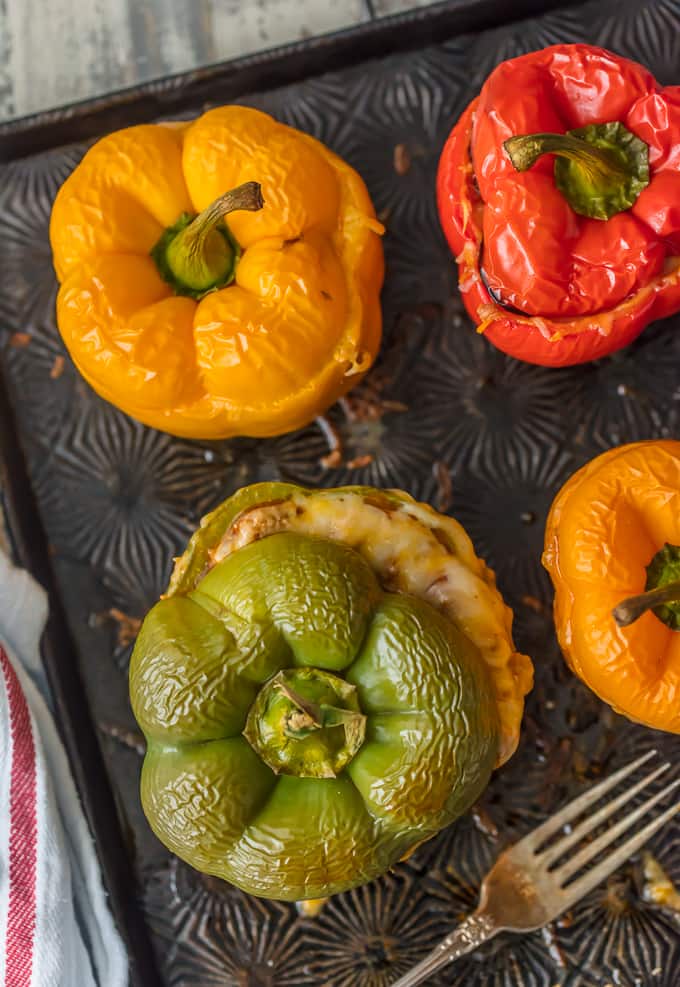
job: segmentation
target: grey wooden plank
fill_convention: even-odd
[[[372,0],[374,12],[378,16],[384,16],[405,11],[414,8],[430,6],[434,4],[438,0]]]
[[[14,110],[14,102],[13,83],[10,65],[11,38],[9,29],[6,0],[0,0],[0,119],[13,116]]]
[[[135,74],[132,64],[132,46],[127,3],[101,0],[6,0],[9,30],[12,41],[9,64],[14,90],[14,112],[19,115],[82,98],[108,89],[115,78],[120,85],[134,82]]]
[[[368,15],[365,0],[147,0],[0,0],[0,119],[36,111],[100,94],[142,81],[358,23]]]
[[[367,7],[362,0],[266,0],[250,0],[240,3],[236,0],[230,4],[211,3],[212,11],[212,28],[220,57],[232,57],[291,41],[335,30],[358,23],[367,18]],[[223,16],[223,7],[231,7],[230,16]]]

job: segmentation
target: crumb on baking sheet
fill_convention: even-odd
[[[471,812],[474,825],[477,830],[487,837],[493,840],[497,840],[499,836],[499,830],[486,808],[478,802],[472,808]]]
[[[141,618],[132,616],[125,613],[116,607],[113,607],[100,616],[116,621],[117,627],[117,639],[119,647],[127,647],[134,642],[139,632],[142,622]]]
[[[643,865],[644,883],[642,897],[646,901],[680,913],[680,894],[670,878],[651,852],[647,851],[643,854]]]
[[[364,454],[347,461],[346,465],[348,469],[360,469],[370,464],[373,460],[373,456],[370,454]]]
[[[394,171],[400,176],[407,174],[411,166],[411,156],[407,146],[403,142],[394,146],[393,161]]]
[[[318,916],[329,899],[327,898],[322,898],[318,899],[308,899],[297,902],[297,908],[299,913],[306,918],[315,918]]]
[[[9,345],[14,348],[24,348],[31,344],[32,338],[32,334],[25,332],[13,332],[9,338]]]
[[[452,482],[450,470],[443,462],[437,460],[433,463],[432,468],[433,474],[437,484],[436,509],[440,512],[444,513],[450,508],[452,501]]]
[[[97,725],[100,732],[141,756],[146,753],[146,743],[141,732],[106,721],[100,721]]]

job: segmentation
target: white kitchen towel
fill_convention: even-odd
[[[109,910],[93,842],[77,794],[69,765],[47,704],[48,697],[39,646],[47,615],[46,594],[25,571],[16,569],[0,551],[0,985],[7,987],[127,987],[128,971],[125,951]]]

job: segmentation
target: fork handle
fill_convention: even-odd
[[[499,928],[489,914],[478,911],[469,916],[419,963],[392,985],[395,987],[415,987],[444,966],[475,949],[497,934]]]

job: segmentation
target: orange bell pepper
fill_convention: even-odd
[[[209,111],[190,124],[139,125],[115,133],[97,142],[60,189],[53,208],[50,233],[56,271],[61,284],[57,306],[58,327],[77,368],[99,394],[140,421],[176,435],[199,438],[276,435],[306,424],[357,383],[376,357],[381,335],[379,296],[383,278],[382,231],[359,174],[319,142],[251,108],[228,106]]]
[[[547,523],[543,561],[555,585],[555,621],[560,646],[572,670],[603,700],[631,719],[651,727],[680,734],[680,546],[680,441],[665,440],[640,442],[615,448],[594,459],[570,478],[554,500]]]

